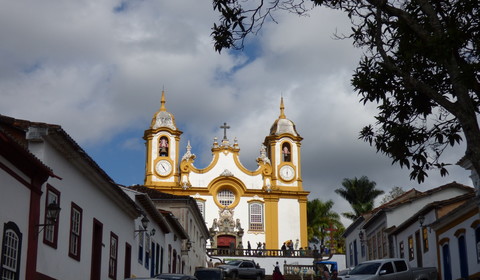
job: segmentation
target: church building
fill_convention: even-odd
[[[280,249],[285,241],[290,240],[304,248],[308,246],[307,231],[307,197],[309,193],[303,189],[301,171],[301,144],[302,138],[298,133],[293,122],[286,118],[283,97],[280,103],[280,114],[271,127],[263,143],[259,143],[259,153],[256,170],[249,170],[242,165],[239,158],[240,147],[235,139],[232,143],[227,137],[226,131],[228,127],[226,123],[221,127],[225,132],[222,140],[215,138],[211,147],[212,159],[209,165],[202,168],[195,165],[195,156],[189,141],[184,154],[180,155],[180,141],[182,133],[176,125],[174,115],[166,110],[165,92],[162,92],[160,109],[154,114],[150,127],[143,133],[146,144],[146,165],[144,185],[149,188],[175,195],[188,195],[196,200],[210,233],[210,246],[220,248],[247,248],[249,242],[254,250],[258,243],[265,244],[265,249]]]

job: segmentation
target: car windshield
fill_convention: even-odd
[[[380,263],[363,263],[358,265],[348,274],[353,275],[372,275],[376,273],[380,265]]]
[[[230,261],[225,264],[230,265],[236,266],[239,265],[241,261],[237,260],[232,260],[234,261]]]

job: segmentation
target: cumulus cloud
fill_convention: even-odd
[[[0,10],[0,32],[2,39],[0,46],[0,113],[17,118],[61,124],[119,184],[143,183],[144,167],[143,133],[160,105],[160,93],[165,89],[167,96],[167,109],[175,115],[177,125],[183,132],[181,146],[183,152],[188,140],[192,143],[199,167],[207,165],[211,159],[210,149],[214,137],[224,137],[220,125],[226,122],[232,127],[227,133],[231,141],[237,137],[241,150],[241,160],[249,169],[255,169],[260,146],[279,113],[280,97],[284,98],[287,117],[296,123],[298,131],[303,138],[302,147],[303,180],[305,189],[311,192],[310,198],[334,199],[337,212],[349,211],[347,203],[333,192],[344,178],[367,176],[387,192],[393,186],[425,190],[454,180],[471,185],[467,172],[455,166],[447,178],[432,176],[424,185],[409,181],[407,171],[391,165],[391,161],[357,138],[362,126],[374,122],[375,106],[363,106],[350,85],[350,80],[361,53],[349,40],[336,40],[334,34],[348,33],[350,26],[347,17],[337,11],[318,8],[312,10],[308,18],[286,13],[277,14],[277,23],[268,22],[258,36],[249,38],[245,52],[225,51],[220,54],[214,52],[210,29],[218,16],[208,1],[149,1],[85,0],[80,1],[7,1]],[[464,153],[460,147],[449,152],[448,159],[455,163]]]

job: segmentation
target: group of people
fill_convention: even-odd
[[[336,270],[335,269],[330,272],[327,266],[326,265],[322,265],[320,268],[319,273],[321,277],[322,280],[337,280],[338,278],[338,271]]]
[[[257,247],[256,250],[252,250],[252,247],[250,241],[247,241],[247,249],[246,254],[249,255],[262,255],[262,250],[263,252],[266,248],[266,244],[264,241],[263,243],[261,242],[256,243]]]
[[[281,249],[283,256],[289,256],[293,255],[294,248],[295,250],[297,249],[293,247],[295,246],[292,240],[287,240],[289,241],[284,242],[282,246],[281,245]],[[296,247],[298,247],[298,238],[296,244]]]

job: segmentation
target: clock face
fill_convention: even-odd
[[[167,160],[161,160],[159,161],[158,161],[155,168],[157,173],[161,176],[166,176],[170,174],[172,170],[172,166],[170,162]]]
[[[283,180],[287,180],[288,181],[293,179],[295,175],[295,171],[294,168],[288,165],[285,165],[281,167],[280,172],[280,176]]]

